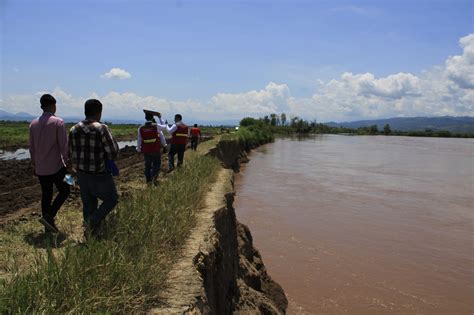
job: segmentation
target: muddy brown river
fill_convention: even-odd
[[[289,300],[288,314],[474,314],[474,139],[424,138],[406,137],[321,135],[303,139],[279,139],[254,151],[250,156],[251,162],[244,166],[236,181],[237,198],[235,204],[238,220],[250,226],[256,247],[260,250],[270,275],[283,286]]]

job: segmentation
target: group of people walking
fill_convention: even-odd
[[[167,145],[163,130],[172,135],[170,148],[168,156],[168,172],[174,171],[175,167],[174,158],[177,154],[177,167],[180,167],[183,163],[186,146],[189,137],[191,139],[191,149],[196,151],[198,140],[202,138],[200,130],[195,123],[194,128],[189,128],[182,120],[182,115],[176,114],[174,118],[174,124],[170,126],[161,120],[161,114],[155,112],[158,119],[159,123],[154,119],[154,112],[149,111],[145,111],[145,118],[146,122],[138,128],[137,145],[137,151],[144,153],[145,167],[145,177],[147,183],[156,183],[156,179],[161,169],[161,149],[166,152]]]
[[[38,177],[41,186],[42,194],[41,204],[42,216],[38,221],[45,226],[45,232],[59,233],[54,217],[69,196],[70,188],[66,175],[68,173],[77,178],[83,207],[83,216],[86,235],[95,235],[99,230],[102,222],[118,203],[118,195],[113,176],[115,164],[119,151],[118,145],[107,125],[101,123],[102,105],[98,99],[90,99],[85,102],[84,107],[85,119],[74,125],[67,134],[64,120],[55,116],[56,110],[56,100],[51,94],[45,94],[40,97],[40,102],[43,114],[31,122],[29,130],[29,147],[34,174]],[[147,183],[157,183],[157,177],[161,169],[161,149],[165,154],[167,145],[163,130],[172,135],[168,158],[168,168],[170,172],[175,169],[174,156],[178,156],[177,167],[182,166],[187,142],[190,136],[192,149],[196,150],[198,138],[202,136],[196,124],[192,129],[182,122],[182,118],[180,114],[175,115],[175,123],[170,126],[161,120],[161,114],[157,115],[159,123],[154,120],[154,115],[149,112],[145,112],[146,123],[138,128],[137,151],[143,153],[145,165],[145,177]],[[57,187],[58,193],[53,201],[53,186]]]

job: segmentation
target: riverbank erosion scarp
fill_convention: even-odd
[[[250,231],[246,226],[238,222],[232,205],[234,200],[233,171],[224,167],[220,172],[217,180],[213,185],[206,197],[204,208],[198,212],[196,227],[192,230],[183,250],[183,254],[169,274],[166,289],[160,294],[160,299],[166,306],[150,310],[151,314],[189,313],[194,314],[219,314],[242,313],[284,314],[286,310],[287,302],[283,289],[268,275],[259,252],[255,249]],[[221,142],[214,148],[210,150],[210,155],[219,157],[225,167],[232,168],[238,167],[238,160],[246,156],[242,146],[236,141]]]

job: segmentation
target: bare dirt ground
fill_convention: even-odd
[[[13,221],[24,220],[31,216],[39,215],[41,212],[40,202],[41,198],[41,189],[39,182],[32,169],[30,159],[25,160],[0,160],[0,228]],[[144,184],[144,167],[143,156],[136,152],[135,146],[127,146],[121,150],[117,162],[120,172],[120,176],[114,178],[120,195],[124,197],[139,186]],[[69,197],[62,209],[81,209],[80,194],[77,185],[71,189]],[[159,177],[166,177],[168,169],[167,153],[162,155],[162,172]],[[198,152],[208,147],[208,140],[212,140],[213,136],[203,136],[203,144],[198,147]]]
[[[0,161],[0,227],[11,221],[18,220],[26,216],[35,215],[41,213],[40,205],[41,193],[41,189],[37,177],[33,175],[32,167],[29,160],[12,160]],[[135,147],[126,147],[121,150],[117,164],[121,173],[116,179],[117,185],[122,195],[127,193],[131,189],[130,184],[139,182],[143,175],[143,157],[135,151]],[[66,202],[65,208],[71,208],[80,207],[80,202],[79,189],[76,187],[72,187],[70,196]],[[163,168],[166,172],[167,163],[163,163]]]

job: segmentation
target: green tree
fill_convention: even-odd
[[[369,128],[369,133],[372,135],[378,134],[378,129],[377,125],[371,125]]]
[[[257,120],[253,118],[250,117],[247,117],[243,118],[240,122],[240,126],[244,126],[245,127],[257,124]]]
[[[392,130],[391,132],[391,128],[389,124],[385,124],[383,130],[384,130],[384,134],[387,135],[391,134]]]
[[[282,127],[283,126],[287,125],[286,124],[286,114],[284,113],[282,113],[280,119]]]
[[[270,115],[270,123],[272,126],[276,126],[277,124],[277,114],[274,113]]]

